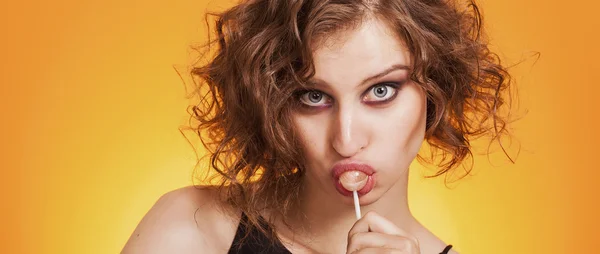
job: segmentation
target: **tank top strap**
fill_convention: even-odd
[[[249,220],[246,214],[242,213],[234,239],[230,248],[227,254],[252,254],[256,253],[273,254],[291,254],[291,252],[284,247],[278,239],[273,240],[255,227],[249,225]],[[264,225],[267,232],[271,230],[260,217],[260,223]]]
[[[438,254],[448,254],[448,253],[453,246],[451,245],[447,245],[443,250],[443,251]]]

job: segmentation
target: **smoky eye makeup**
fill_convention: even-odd
[[[293,97],[297,105],[303,108],[316,110],[326,108],[330,106],[332,101],[331,97],[327,94],[321,91],[314,89],[303,89],[295,92]]]
[[[396,98],[404,82],[383,82],[372,86],[364,93],[362,97],[362,101],[366,104],[371,105],[381,105],[390,102]]]
[[[361,101],[367,105],[380,106],[384,105],[394,100],[397,96],[405,81],[391,81],[387,82],[381,82],[371,86],[364,91],[361,96]],[[314,110],[318,110],[330,107],[333,103],[332,97],[326,93],[316,89],[298,89],[294,94],[293,99],[295,100],[295,104],[305,109]]]

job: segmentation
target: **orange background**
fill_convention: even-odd
[[[204,39],[203,13],[209,1],[141,1],[125,0],[89,1],[58,0],[54,1],[6,1],[0,9],[0,59],[0,82],[2,201],[1,253],[118,253],[140,219],[162,193],[192,183],[191,176],[195,157],[192,149],[177,129],[187,118],[184,86],[172,66],[190,63],[189,45]],[[524,119],[513,125],[514,136],[520,141],[522,150],[515,165],[508,164],[500,152],[475,158],[475,175],[446,188],[439,179],[422,180],[418,164],[414,164],[410,196],[412,208],[425,225],[463,253],[593,253],[597,248],[598,229],[600,225],[596,182],[600,174],[594,161],[599,128],[595,113],[600,75],[597,3],[550,1],[487,0],[481,3],[494,47],[499,50],[506,63],[514,63],[526,57],[526,62],[513,69],[519,85],[520,112],[528,112]],[[228,5],[214,1],[208,6],[214,10]],[[530,55],[537,50],[542,58],[535,64]]]

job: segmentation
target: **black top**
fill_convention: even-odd
[[[281,242],[272,240],[254,227],[248,228],[247,224],[248,220],[247,216],[243,212],[231,247],[228,253],[233,254],[291,254],[291,252],[284,247]],[[448,244],[440,254],[447,254],[452,247],[453,246]],[[269,230],[264,221],[259,221]],[[246,236],[247,238],[242,241],[242,239]]]

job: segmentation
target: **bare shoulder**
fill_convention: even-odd
[[[150,253],[199,253],[199,249],[205,253],[226,253],[233,239],[239,220],[239,216],[236,211],[222,202],[215,187],[203,186],[189,186],[166,193],[160,197],[154,205],[143,218],[130,237],[121,253],[125,254]]]

